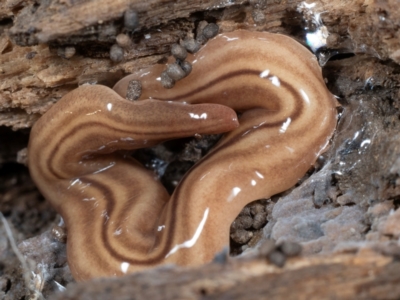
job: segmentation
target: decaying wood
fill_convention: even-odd
[[[234,3],[217,0],[195,1],[160,1],[154,0],[148,1],[116,0],[101,0],[99,1],[50,1],[39,6],[28,6],[19,13],[13,27],[10,31],[10,35],[14,38],[17,44],[26,45],[40,43],[47,43],[57,40],[64,44],[75,43],[84,40],[93,39],[97,42],[104,40],[112,43],[115,36],[115,30],[109,31],[109,36],[105,35],[102,37],[101,33],[108,28],[120,29],[121,25],[121,19],[125,11],[129,9],[136,11],[139,17],[139,26],[138,31],[142,28],[149,28],[170,22],[172,20],[177,20],[181,18],[188,18],[192,12],[210,10],[236,5],[240,5],[246,1],[241,0]],[[30,22],[25,22],[27,17]]]
[[[30,127],[38,117],[46,111],[54,102],[79,84],[87,82],[113,83],[125,74],[155,63],[166,55],[172,44],[192,33],[198,21],[205,19],[216,21],[220,26],[222,31],[231,31],[239,28],[253,30],[265,30],[293,35],[305,26],[304,22],[311,18],[299,6],[301,1],[258,0],[246,1],[223,1],[219,0],[197,1],[130,1],[126,0],[112,1],[108,0],[94,1],[37,1],[9,0],[2,3],[0,7],[0,17],[6,20],[13,17],[15,21],[1,26],[0,47],[0,125],[10,126],[14,129]],[[318,13],[329,31],[328,46],[333,49],[346,49],[346,51],[367,52],[383,59],[391,58],[399,62],[400,43],[397,30],[400,11],[395,1],[355,1],[314,2],[314,11]],[[109,49],[115,42],[116,36],[122,32],[128,33],[134,42],[133,46],[125,51],[125,60],[117,64],[113,63],[107,58]],[[138,11],[140,27],[134,33],[123,28],[122,16],[127,9]],[[57,49],[66,45],[73,46],[77,49],[77,55],[68,60],[57,56]],[[254,15],[262,16],[254,19]]]
[[[28,128],[59,99],[69,91],[84,83],[101,83],[110,86],[124,75],[162,60],[167,56],[172,44],[187,36],[193,35],[198,22],[204,19],[218,23],[221,32],[243,29],[285,33],[304,42],[305,27],[314,30],[317,22],[316,15],[320,17],[328,32],[327,47],[347,53],[351,52],[368,54],[356,59],[342,62],[330,67],[329,84],[338,79],[336,86],[346,86],[347,93],[339,89],[332,91],[345,99],[353,97],[349,103],[358,103],[364,100],[376,108],[374,120],[382,117],[381,125],[394,124],[388,134],[395,138],[389,143],[386,138],[376,140],[396,157],[395,145],[398,117],[396,109],[400,106],[394,100],[398,94],[400,53],[400,7],[396,0],[312,1],[314,15],[310,15],[301,0],[251,0],[247,1],[209,0],[176,1],[170,0],[133,1],[123,0],[5,0],[0,3],[0,125],[16,130]],[[118,279],[104,280],[71,286],[64,295],[59,295],[56,299],[109,299],[125,295],[126,299],[158,299],[258,299],[262,298],[315,299],[400,299],[400,276],[399,251],[396,247],[388,256],[368,250],[350,253],[294,258],[282,269],[270,265],[262,258],[245,261],[233,261],[228,264],[212,264],[193,270],[169,268],[151,271]],[[376,162],[374,170],[354,172],[336,181],[342,194],[347,189],[352,196],[356,183],[364,180],[363,186],[371,185],[370,173],[375,174],[380,188],[377,199],[383,203],[380,208],[371,206],[370,215],[376,214],[375,219],[386,218],[386,211],[398,208],[399,186],[397,182],[400,172],[392,167],[394,158],[382,151],[375,151]],[[11,156],[26,145],[26,132],[19,140],[17,146],[3,147],[5,142],[14,138],[9,129],[0,133],[0,163],[11,161]],[[119,33],[127,34],[134,44],[125,50],[123,62],[115,63],[109,59],[109,51]],[[384,242],[400,235],[398,223],[393,213],[389,223],[373,221],[371,227],[385,224],[391,229],[379,228],[379,239]],[[140,26],[132,32],[124,28],[122,18],[127,9],[137,10]],[[75,48],[76,54],[68,59],[59,56],[57,51],[67,46]],[[348,198],[336,202],[344,208],[358,202]],[[346,63],[355,65],[354,70],[343,72]],[[348,135],[341,136],[338,142],[345,144]],[[369,209],[365,203],[360,203],[360,209]],[[371,231],[370,240],[378,233]],[[390,156],[391,161],[380,162]],[[389,61],[377,63],[378,59]],[[356,178],[349,182],[344,179]]]
[[[292,258],[283,269],[271,265],[261,258],[254,259],[247,261],[233,261],[224,265],[214,263],[197,269],[188,270],[179,268],[167,269],[158,269],[128,276],[118,279],[103,279],[85,283],[76,284],[69,287],[67,292],[53,298],[58,300],[77,299],[132,299],[172,299],[398,299],[400,295],[400,262],[370,250],[364,250],[357,254],[339,254],[308,258]]]

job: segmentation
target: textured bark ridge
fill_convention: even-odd
[[[65,285],[72,281],[66,261],[63,229],[57,225],[56,215],[34,187],[25,168],[26,154],[22,149],[26,147],[30,126],[64,95],[83,83],[98,83],[111,86],[126,74],[159,62],[165,62],[172,45],[187,37],[194,37],[203,20],[218,24],[221,32],[243,29],[287,34],[306,45],[307,34],[320,30],[326,39],[326,45],[315,52],[324,65],[323,72],[328,87],[342,105],[338,128],[329,149],[297,187],[286,193],[262,200],[244,208],[231,228],[232,254],[252,255],[249,247],[259,247],[265,240],[274,239],[278,244],[289,241],[303,245],[303,256],[289,259],[284,268],[274,267],[261,255],[207,265],[197,269],[164,268],[117,279],[106,279],[84,284],[71,285],[64,294],[53,296],[57,299],[131,299],[133,294],[137,299],[198,299],[202,298],[219,299],[292,299],[400,299],[399,281],[400,195],[400,101],[400,7],[396,0],[315,1],[306,3],[296,0],[193,0],[189,1],[155,0],[145,1],[108,0],[0,0],[0,210],[6,217],[20,250],[28,260],[29,271],[21,269],[8,240],[5,228],[0,226],[0,299],[37,299],[40,292],[47,298],[59,289],[57,284]],[[184,172],[214,144],[218,137],[204,137],[185,144],[166,144],[134,154],[138,160],[156,169],[163,183],[172,190]],[[27,282],[21,277],[24,272],[36,275]],[[270,260],[279,265],[283,264],[284,258],[278,256]],[[127,14],[132,18],[124,22]]]
[[[290,260],[283,270],[268,264],[261,258],[244,261],[238,261],[227,263],[223,265],[215,263],[199,269],[192,270],[178,269],[158,269],[148,272],[125,277],[120,280],[99,280],[86,284],[73,285],[66,293],[55,296],[56,300],[83,299],[128,299],[126,295],[135,295],[135,299],[284,299],[395,299],[400,297],[400,288],[396,285],[400,284],[400,263],[380,254],[375,252],[366,251],[356,255],[348,254],[336,254],[331,256],[317,257],[307,259],[299,258]]]
[[[0,79],[0,124],[16,129],[28,127],[58,99],[78,84],[86,82],[96,82],[112,84],[126,73],[153,64],[166,56],[172,44],[192,33],[198,22],[204,19],[215,21],[220,25],[222,31],[231,31],[239,28],[251,30],[266,30],[272,32],[281,32],[303,39],[305,33],[302,29],[306,27],[313,29],[315,18],[300,8],[302,1],[269,1],[265,0],[237,1],[210,0],[206,1],[130,1],[126,0],[112,1],[108,0],[92,1],[9,1],[0,3],[0,17],[3,21],[0,25]],[[338,49],[350,52],[368,53],[382,59],[390,58],[397,62],[400,55],[400,45],[398,33],[399,13],[395,1],[371,1],[367,4],[362,1],[352,1],[344,3],[339,1],[327,3],[317,1],[312,9],[319,15],[330,34],[327,42],[330,50]],[[113,64],[108,58],[110,49],[119,33],[126,33],[133,39],[133,45],[125,50],[123,62]],[[131,31],[124,27],[123,16],[127,10],[137,11],[139,26]],[[75,47],[76,54],[70,59],[63,58],[58,55],[68,46]]]

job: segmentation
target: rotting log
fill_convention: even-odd
[[[126,0],[112,1],[108,0],[90,1],[42,1],[38,2],[9,0],[0,3],[0,17],[4,21],[0,26],[0,124],[16,129],[28,128],[56,101],[79,84],[87,82],[95,82],[111,85],[125,74],[155,63],[166,56],[172,44],[193,33],[197,22],[204,19],[215,21],[220,25],[221,31],[229,31],[240,29],[280,32],[302,39],[306,33],[301,29],[313,23],[315,18],[299,7],[301,1],[258,0],[244,1],[222,1],[218,0],[198,1],[130,1]],[[330,49],[341,49],[348,52],[365,52],[383,59],[390,59],[399,62],[400,44],[398,31],[400,10],[395,1],[355,1],[314,2],[313,11],[319,15],[330,34],[327,42]],[[124,61],[114,64],[108,59],[110,46],[115,43],[116,36],[122,32],[128,33],[134,42],[134,46],[124,52]],[[128,9],[138,11],[139,27],[133,32],[124,29],[122,19],[124,12]],[[70,45],[76,48],[77,54],[70,59],[65,59],[57,55],[57,49]]]
[[[41,1],[17,0],[0,1],[0,125],[15,129],[28,128],[55,102],[79,84],[96,82],[110,85],[125,74],[158,62],[167,56],[171,45],[187,35],[193,34],[197,23],[204,19],[217,22],[222,31],[245,29],[285,33],[302,40],[306,32],[301,29],[313,21],[311,16],[299,10],[300,1],[259,0],[241,1],[219,1],[215,0],[195,1],[126,1],[94,0],[90,1],[54,0]],[[257,299],[261,298],[316,299],[328,298],[351,299],[400,299],[400,265],[397,259],[372,252],[366,252],[295,258],[282,269],[272,267],[260,258],[245,262],[232,262],[226,265],[211,264],[198,269],[189,270],[174,268],[151,271],[118,279],[104,280],[70,286],[64,295],[58,295],[55,299],[82,299],[86,296],[106,299],[123,294],[128,298],[134,295],[138,299],[149,298],[184,299]],[[396,0],[346,1],[315,1],[314,11],[320,14],[321,19],[330,34],[327,41],[329,49],[340,49],[348,52],[363,53],[385,60],[400,62],[400,45],[398,28],[400,23],[400,8]],[[109,60],[109,50],[120,32],[129,34],[135,46],[127,50],[121,63],[114,63]],[[140,28],[130,33],[122,27],[122,16],[127,8],[138,11]],[[77,53],[70,59],[59,57],[57,50],[67,46],[74,46]]]
[[[54,296],[55,300],[84,299],[139,299],[277,299],[398,299],[400,295],[400,262],[371,250],[363,250],[356,254],[346,253],[325,256],[303,257],[290,259],[283,269],[268,264],[265,259],[260,258],[233,260],[225,264],[214,263],[195,269],[171,268],[157,269],[146,272],[134,274],[117,279],[101,279],[89,282],[70,285],[65,293]]]

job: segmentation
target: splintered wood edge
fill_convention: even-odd
[[[134,294],[137,299],[159,295],[166,299],[176,299],[180,297],[186,299],[252,299],[325,299],[329,298],[342,299],[387,299],[389,295],[392,299],[400,297],[400,262],[391,257],[380,254],[370,249],[365,249],[355,253],[342,253],[291,258],[282,269],[270,264],[264,258],[256,257],[251,258],[247,257],[229,259],[227,263],[223,264],[212,263],[199,268],[189,269],[174,267],[165,267],[118,278],[100,279],[89,282],[70,285],[65,293],[59,294],[54,299],[106,299],[111,296],[116,298]],[[123,292],[120,286],[124,286]]]
[[[120,78],[124,75],[153,64],[168,55],[169,47],[194,29],[193,13],[219,14],[218,24],[221,32],[243,29],[287,33],[282,21],[286,19],[288,13],[295,13],[302,1],[298,0],[283,2],[275,1],[264,6],[262,1],[226,1],[214,0],[182,2],[153,0],[149,1],[107,0],[97,0],[75,4],[71,1],[50,1],[31,8],[31,2],[7,1],[0,4],[0,19],[14,19],[14,23],[2,25],[3,31],[0,37],[0,124],[16,130],[31,127],[35,120],[50,108],[53,103],[82,82],[99,82],[109,75]],[[50,50],[47,44],[37,46],[21,47],[11,43],[10,36],[14,39],[18,37],[22,40],[41,43],[71,44],[75,41],[95,43],[96,34],[102,35],[102,27],[115,23],[116,28],[123,28],[122,23],[123,14],[128,8],[137,11],[139,16],[139,33],[148,34],[135,48],[126,50],[124,55],[125,60],[119,63],[113,63],[107,58],[89,58],[76,54],[69,60],[59,57],[56,49]],[[343,45],[350,45],[353,39],[356,44],[366,44],[364,32],[370,32],[371,23],[381,4],[375,3],[363,10],[361,2],[344,3],[335,1],[327,4],[320,2],[312,9],[315,13],[319,12],[330,33],[346,32],[346,36],[339,36]],[[391,39],[390,45],[383,41],[384,48],[378,49],[380,57],[387,58],[397,39]],[[265,24],[255,24],[252,15],[253,10],[265,14]],[[12,120],[5,112],[18,114],[18,120]],[[113,43],[112,35],[100,42]],[[395,17],[398,11],[392,9],[390,13]],[[347,28],[352,30],[349,38]],[[14,63],[8,63],[11,56]],[[162,32],[157,31],[156,28],[162,28]],[[390,21],[390,14],[385,18]]]

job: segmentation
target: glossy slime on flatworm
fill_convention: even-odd
[[[68,231],[67,251],[70,268],[75,279],[83,280],[95,277],[118,275],[168,263],[193,266],[208,262],[229,242],[229,227],[242,208],[249,202],[281,192],[293,186],[307,171],[327,144],[336,126],[336,102],[325,86],[317,60],[307,49],[289,37],[275,34],[243,31],[219,34],[195,54],[187,57],[193,68],[192,73],[169,90],[163,88],[158,78],[165,67],[158,65],[129,76],[117,83],[113,90],[103,86],[82,86],[63,97],[33,126],[29,144],[29,166],[32,177],[44,195],[64,218]],[[189,171],[171,196],[149,171],[121,151],[151,146],[166,140],[198,134],[228,132],[210,153]],[[142,84],[142,97],[136,102],[124,100],[130,80],[140,80]],[[239,127],[234,111],[241,113]]]

